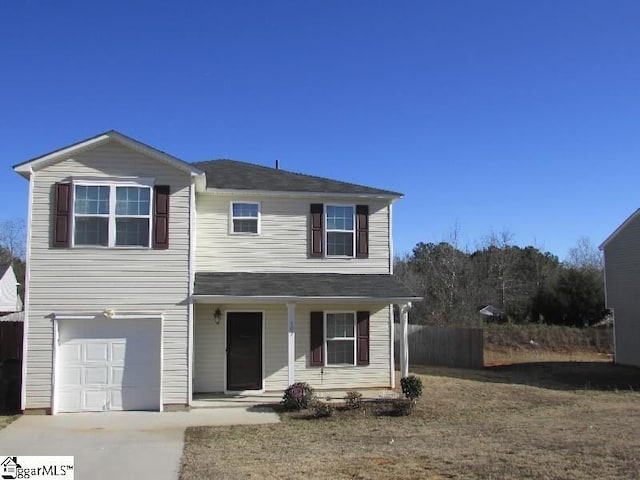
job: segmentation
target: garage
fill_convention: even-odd
[[[155,318],[113,319],[104,318],[59,320],[55,380],[56,402],[55,411],[62,412],[137,410],[160,410],[161,372],[161,344],[162,322]]]

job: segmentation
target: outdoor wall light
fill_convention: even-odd
[[[217,325],[219,325],[222,317],[222,313],[219,307],[217,308],[216,308],[213,314],[214,320]]]
[[[115,314],[114,310],[112,309],[106,309],[103,311],[103,315],[108,318],[112,318]]]

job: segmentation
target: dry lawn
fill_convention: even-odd
[[[339,413],[330,419],[306,420],[285,413],[281,424],[259,426],[197,427],[187,429],[181,479],[319,478],[384,479],[406,478],[423,479],[467,478],[494,479],[526,478],[555,479],[640,478],[640,370],[616,367],[608,363],[577,363],[530,364],[493,367],[478,371],[426,367],[415,371],[424,380],[424,394],[412,415],[407,417],[376,416],[369,413]]]

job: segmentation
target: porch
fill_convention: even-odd
[[[407,288],[391,275],[270,273],[197,273],[194,294],[193,406],[222,405],[229,403],[261,404],[279,402],[286,387],[296,382],[307,382],[319,392],[342,400],[347,390],[365,390],[376,399],[380,390],[395,388],[392,304],[399,306],[402,329],[400,348],[401,372],[408,373],[408,352],[406,348],[406,325],[411,301],[418,300]],[[221,392],[226,395],[203,395],[208,392]]]

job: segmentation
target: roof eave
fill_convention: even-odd
[[[196,303],[216,303],[239,304],[243,303],[252,304],[265,303],[270,304],[279,303],[303,303],[307,304],[332,302],[330,303],[366,303],[389,304],[401,304],[421,301],[423,297],[409,296],[387,296],[383,297],[363,296],[244,296],[222,295],[210,295],[194,294],[193,297]]]
[[[598,247],[600,250],[604,250],[604,249],[619,233],[625,229],[628,224],[640,214],[640,208],[638,208],[625,220],[620,225],[619,227],[615,229],[613,233],[608,236]]]
[[[343,193],[321,192],[292,191],[278,190],[264,190],[242,189],[228,189],[207,187],[204,193],[210,193],[216,195],[235,195],[262,196],[317,197],[357,198],[376,199],[394,202],[402,198],[404,195],[397,193]]]

